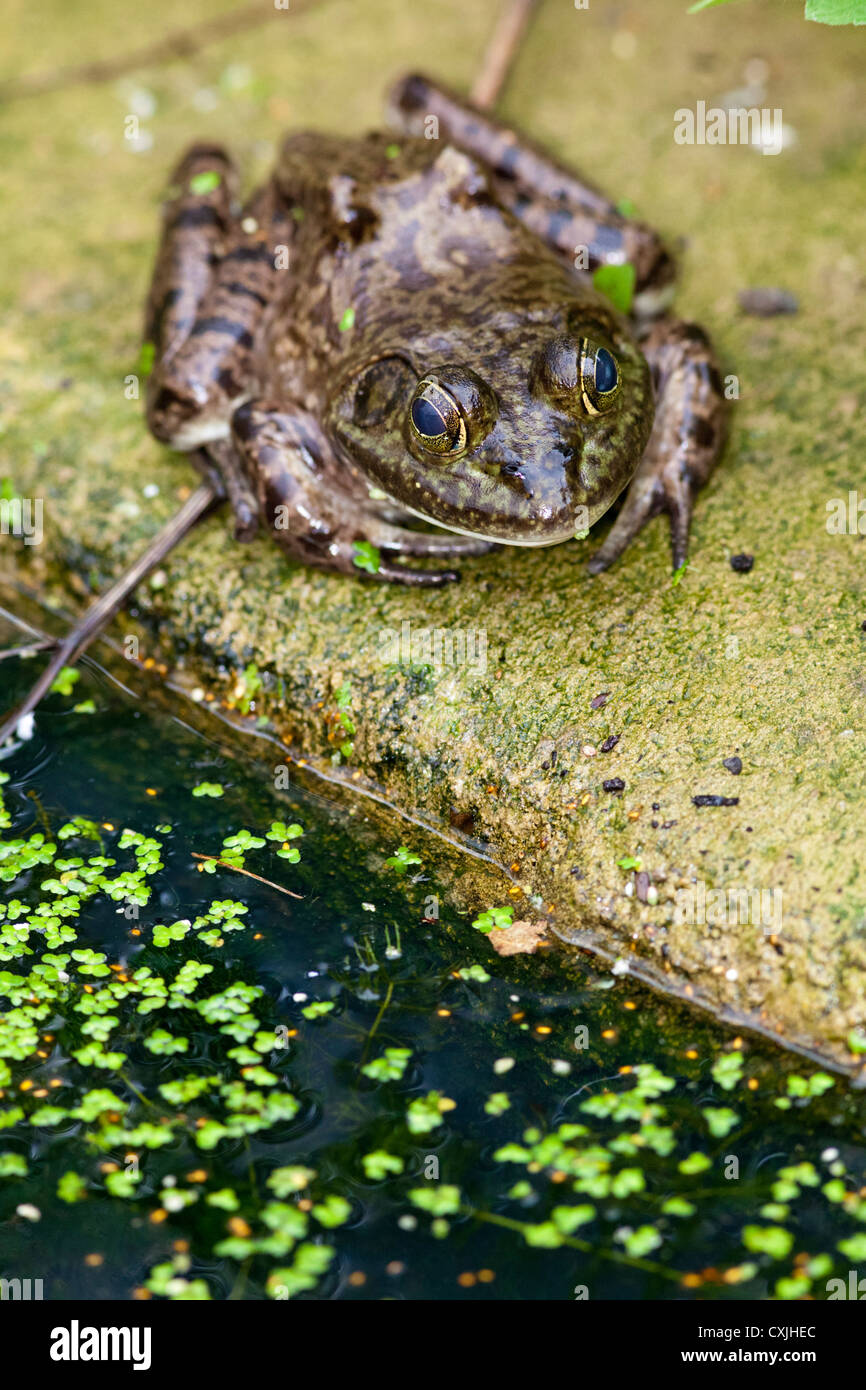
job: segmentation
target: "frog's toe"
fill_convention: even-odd
[[[679,569],[686,561],[693,502],[691,483],[681,468],[667,468],[659,472],[638,473],[632,483],[623,506],[608,536],[588,562],[589,571],[594,574],[602,572],[621,556],[629,544],[650,520],[661,512],[666,512],[670,517],[673,569]]]
[[[460,578],[459,572],[454,570],[440,571],[432,571],[418,570],[379,558],[379,566],[374,577],[383,582],[398,583],[409,586],[438,588],[450,583],[458,582]]]
[[[495,543],[481,538],[466,536],[445,531],[438,533],[410,531],[401,527],[389,527],[382,532],[378,544],[380,549],[404,555],[423,557],[471,557],[485,555],[495,548]]]

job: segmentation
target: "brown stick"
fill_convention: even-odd
[[[244,875],[298,900],[303,900],[302,896],[251,871],[233,864],[217,856],[192,852],[192,857],[199,860],[205,860],[214,862],[224,867]]]
[[[470,94],[471,103],[483,110],[489,110],[495,105],[509,75],[538,0],[510,0],[502,14],[486,51],[477,77]]]
[[[208,483],[202,483],[157,534],[148,547],[129,567],[88,609],[66,638],[60,642],[47,666],[22,703],[0,726],[0,745],[13,734],[20,719],[34,708],[48,691],[63,666],[72,664],[139,584],[174,548],[177,544],[220,499]]]

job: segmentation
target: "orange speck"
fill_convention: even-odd
[[[448,1008],[441,1007],[436,1010],[436,1015],[443,1018],[451,1016],[451,1012]]]
[[[696,1060],[699,1055],[696,1049],[689,1049],[684,1053],[685,1057],[691,1060]]]
[[[521,1010],[514,1013],[510,1016],[510,1021],[517,1022],[522,1021],[525,1017],[525,1012]]]
[[[615,1029],[610,1028],[602,1031],[601,1037],[605,1040],[612,1040],[616,1038],[617,1034]]]
[[[227,1228],[233,1236],[245,1238],[252,1234],[252,1229],[248,1223],[242,1218],[237,1216],[231,1216],[227,1222]]]
[[[159,793],[157,793],[156,789],[150,788],[146,788],[145,793],[149,796],[155,797]]]
[[[390,1276],[395,1277],[404,1273],[406,1269],[406,1265],[403,1262],[395,1260],[388,1263],[386,1266],[385,1272]]]
[[[742,1049],[743,1045],[743,1039],[738,1036],[732,1040],[731,1047],[733,1050],[737,1050]]]
[[[457,1281],[460,1286],[468,1288],[473,1286],[477,1283],[477,1278],[475,1274],[467,1271],[457,1276]]]
[[[555,1183],[560,1183],[566,1180],[568,1175],[567,1173],[561,1170],[554,1170],[550,1175],[550,1180]]]
[[[757,1079],[753,1078],[749,1078],[747,1081],[747,1089],[754,1091],[758,1089],[759,1083]]]
[[[253,939],[257,941],[264,939],[263,933],[259,932],[253,934]]]
[[[141,1286],[137,1286],[133,1291],[132,1298],[137,1301],[149,1301],[152,1297],[151,1291]]]
[[[297,1204],[299,1209],[305,1211],[310,1211],[313,1206],[313,1201],[309,1198],[300,1199]]]
[[[100,1253],[89,1253],[84,1258],[84,1263],[89,1267],[100,1267],[104,1262],[104,1256]]]
[[[638,1007],[634,1001],[625,1001],[624,1008],[631,1011],[635,1010]]]
[[[46,1088],[42,1087],[33,1091],[33,1095],[37,1098],[43,1098],[47,1096],[48,1092]]]
[[[62,1081],[58,1078],[53,1078],[49,1083],[49,1088],[58,1088],[62,1086]]]
[[[366,1282],[367,1278],[366,1274],[361,1271],[353,1271],[348,1277],[348,1283],[354,1287],[362,1287]]]
[[[190,1243],[187,1239],[178,1239],[173,1242],[172,1248],[177,1253],[185,1253],[189,1251]]]
[[[166,1220],[168,1216],[168,1212],[162,1208],[158,1208],[150,1212],[149,1219],[152,1224],[160,1224]]]
[[[33,1088],[34,1083],[31,1079],[26,1079],[20,1083],[19,1089],[22,1091],[27,1091]]]
[[[624,1075],[632,1073],[632,1065],[622,1065],[618,1070],[619,1074]]]
[[[486,1283],[492,1283],[495,1279],[495,1272],[486,1268],[479,1271],[477,1275],[479,1282]]]
[[[133,928],[129,931],[131,936],[140,936],[142,931],[138,928]]]
[[[537,1025],[535,1030],[537,1034],[542,1035],[548,1035],[553,1031],[550,1025]]]
[[[702,1280],[700,1275],[694,1273],[684,1274],[681,1280],[682,1286],[688,1288],[697,1288],[701,1286]]]
[[[206,1181],[208,1176],[207,1170],[202,1169],[195,1169],[187,1174],[187,1181],[194,1183],[202,1183]]]
[[[104,1161],[99,1165],[101,1173],[111,1173],[119,1170],[119,1164],[112,1161]]]

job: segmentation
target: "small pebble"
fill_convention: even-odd
[[[21,1203],[16,1208],[16,1214],[25,1219],[31,1222],[38,1222],[41,1218],[41,1211],[35,1205],[28,1203]]]
[[[590,703],[590,707],[594,710],[603,707],[607,702],[610,697],[611,692],[607,691],[594,696]]]
[[[793,294],[780,288],[768,287],[760,287],[740,291],[738,295],[739,308],[746,314],[761,317],[767,317],[797,313],[799,308],[798,300]]]
[[[730,556],[730,566],[735,572],[744,573],[751,571],[754,564],[754,558],[751,554],[742,553]]]
[[[600,750],[602,753],[606,753],[612,750],[617,745],[620,740],[620,735],[609,735],[601,745]],[[866,629],[866,623],[864,623],[864,629]]]
[[[624,791],[625,784],[622,778],[611,778],[603,781],[603,789],[607,792],[618,795]]]
[[[733,775],[739,775],[742,770],[742,760],[737,756],[731,756],[723,760],[723,766]]]
[[[739,801],[739,797],[727,797],[715,794],[703,794],[692,797],[693,804],[698,807],[713,806],[711,807],[731,806],[738,805]]]

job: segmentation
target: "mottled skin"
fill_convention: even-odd
[[[238,210],[233,169],[222,150],[195,146],[177,169],[148,306],[148,336],[157,350],[148,393],[148,422],[158,439],[189,452],[229,496],[240,540],[252,536],[261,521],[296,559],[331,570],[412,584],[442,584],[457,574],[409,568],[394,557],[483,554],[494,543],[548,545],[583,535],[634,479],[619,517],[590,567],[609,565],[652,514],[670,512],[675,566],[685,559],[693,495],[709,474],[724,440],[724,401],[713,352],[701,329],[658,314],[672,290],[673,265],[659,238],[523,139],[421,77],[401,81],[392,98],[391,119],[406,135],[397,142],[379,134],[352,141],[308,133],[287,138],[273,179]],[[629,260],[636,268],[635,318],[625,319],[590,283],[595,266]],[[369,570],[361,541],[381,552]],[[443,530],[408,529],[419,518]]]

